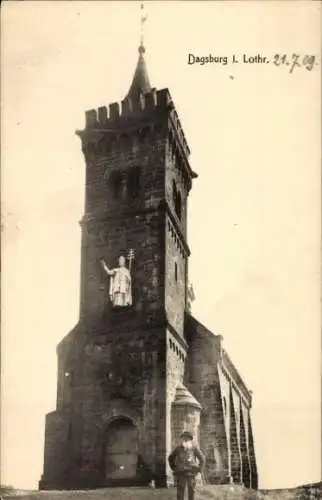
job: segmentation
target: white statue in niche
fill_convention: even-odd
[[[109,296],[113,306],[118,307],[127,307],[132,305],[132,289],[131,266],[132,262],[134,258],[134,251],[130,249],[128,256],[129,264],[129,268],[126,267],[126,260],[124,256],[120,256],[118,261],[119,263],[119,267],[110,270],[102,258],[101,263],[103,269],[110,278],[109,289]]]

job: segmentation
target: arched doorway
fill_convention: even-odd
[[[135,479],[137,474],[138,456],[138,435],[137,428],[130,419],[121,417],[114,420],[110,423],[107,429],[106,434],[104,452],[104,473],[106,482],[130,482]]]

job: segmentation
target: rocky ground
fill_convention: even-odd
[[[15,490],[11,492],[2,492],[1,500],[77,500],[130,500],[134,499],[141,500],[175,500],[176,494],[174,488],[164,489],[136,488],[112,488],[87,491],[55,491],[27,492]],[[204,486],[197,489],[196,500],[291,500],[296,499],[301,500],[322,499],[322,482],[314,485],[310,485],[288,490],[276,490],[256,491],[248,490],[242,487],[233,485],[219,486]]]

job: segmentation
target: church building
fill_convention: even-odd
[[[190,252],[187,240],[187,201],[196,175],[189,163],[190,150],[175,107],[168,89],[157,90],[151,86],[144,57],[145,49],[141,43],[136,70],[128,92],[122,101],[87,111],[84,130],[78,131],[86,166],[85,207],[81,225],[81,284],[79,321],[72,331],[57,346],[58,366],[57,401],[56,410],[46,415],[44,467],[39,489],[78,489],[125,485],[147,485],[154,480],[156,487],[168,487],[174,480],[167,458],[184,430],[190,430],[206,457],[206,466],[201,481],[211,484],[234,483],[257,489],[258,480],[251,418],[252,396],[222,345],[222,337],[211,332],[192,315],[190,310],[191,290],[188,283],[188,264]]]

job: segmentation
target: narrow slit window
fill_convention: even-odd
[[[141,172],[139,167],[134,167],[129,171],[128,176],[128,183],[127,181],[128,187],[128,193],[130,197],[131,198],[135,198],[139,195],[140,189],[140,182]]]
[[[122,176],[120,172],[113,172],[110,177],[110,185],[112,196],[115,199],[119,199],[121,195],[122,189]]]

